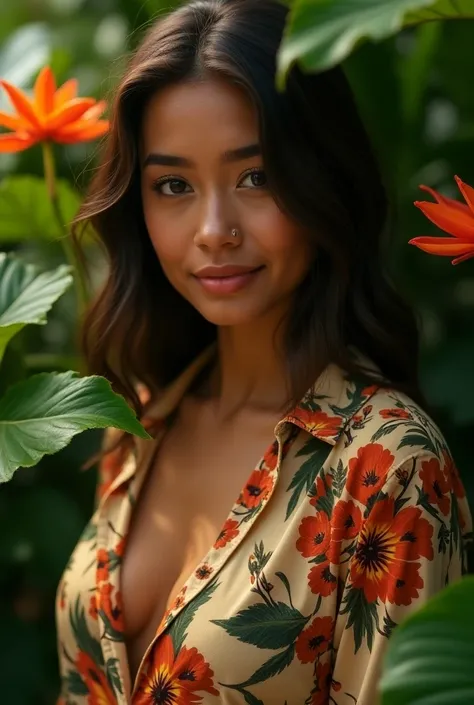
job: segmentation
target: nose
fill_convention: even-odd
[[[238,226],[233,220],[230,213],[230,209],[224,197],[214,193],[204,200],[202,206],[199,221],[194,240],[196,245],[201,248],[212,250],[220,249],[223,247],[236,247],[238,239],[232,235],[232,230]]]

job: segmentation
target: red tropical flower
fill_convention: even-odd
[[[77,98],[77,79],[70,79],[57,90],[54,75],[47,65],[40,72],[35,82],[33,98],[31,99],[21,90],[5,80],[0,80],[0,84],[4,89],[16,111],[14,115],[0,112],[0,125],[15,131],[10,133],[0,135],[0,152],[15,152],[22,151],[39,142],[50,141],[61,143],[74,143],[96,139],[108,131],[109,125],[108,120],[99,120],[106,107],[105,102],[89,98]]]
[[[223,548],[226,544],[233,540],[239,533],[238,527],[239,525],[237,521],[231,519],[227,519],[214,545],[214,548],[217,549]]]
[[[90,599],[90,604],[88,614],[95,620],[99,619],[98,618],[98,612],[96,596],[94,593]]]
[[[449,512],[451,504],[450,491],[450,485],[446,476],[442,469],[438,458],[433,457],[430,460],[423,462],[419,475],[423,483],[423,490],[427,496],[430,504],[438,506],[442,513],[446,516]]]
[[[183,647],[175,658],[172,639],[169,635],[165,635],[156,644],[147,673],[143,675],[134,700],[134,705],[190,705],[201,702],[203,696],[197,693],[203,691],[213,695],[219,694],[213,685],[213,672],[201,654],[194,648]]]
[[[461,481],[458,470],[450,453],[446,450],[443,451],[444,467],[444,471],[446,479],[454,492],[455,496],[459,499],[463,499],[465,496],[465,489]]]
[[[81,651],[77,654],[75,665],[77,671],[88,690],[87,705],[116,705],[116,699],[109,683],[104,673],[87,653]]]
[[[329,701],[329,695],[332,679],[332,666],[330,662],[322,663],[318,662],[315,669],[316,683],[316,689],[312,694],[311,705],[326,705]]]
[[[299,528],[299,532],[300,536],[296,543],[296,548],[305,558],[312,557],[326,553],[329,547],[331,538],[329,518],[325,512],[318,512],[316,516],[309,516],[302,519]]]
[[[349,469],[346,484],[346,489],[353,498],[365,505],[370,497],[376,493],[382,486],[394,460],[394,456],[389,451],[380,444],[375,443],[371,443],[358,449],[357,458],[349,459]]]
[[[254,470],[251,475],[239,499],[239,503],[244,505],[246,508],[251,509],[260,505],[270,493],[273,487],[274,480],[271,474],[266,470]]]
[[[400,408],[396,407],[397,408],[384,409],[379,412],[382,417],[386,419],[408,419],[412,416],[410,412],[405,409]]]
[[[395,499],[391,498],[378,501],[361,530],[359,541],[351,566],[351,579],[353,587],[363,590],[368,602],[374,602],[379,598],[383,601],[387,600],[398,605],[408,605],[419,595],[418,590],[422,588],[424,583],[418,572],[421,564],[412,562],[423,557],[429,560],[433,560],[433,548],[432,544],[433,528],[429,522],[421,516],[421,510],[414,507],[405,507],[394,516]]]
[[[316,617],[310,626],[300,633],[296,641],[295,647],[297,656],[301,663],[311,663],[328,649],[332,637],[334,625],[333,621],[331,617]]]
[[[337,577],[332,573],[330,561],[328,560],[312,567],[308,575],[308,584],[312,592],[312,593],[326,597],[332,593],[337,588]]]
[[[274,441],[272,445],[269,447],[264,456],[263,462],[266,469],[271,471],[275,470],[277,464],[279,448],[278,441]]]
[[[320,411],[313,411],[300,405],[293,413],[294,415],[290,414],[289,418],[295,418],[303,423],[305,428],[308,432],[323,438],[337,436],[340,431],[343,420],[340,416],[330,416],[324,412]]]
[[[354,538],[358,535],[362,521],[362,514],[360,508],[352,501],[345,501],[341,500],[335,505],[331,519],[331,542],[337,543]]]
[[[443,256],[456,257],[452,261],[453,266],[474,256],[474,189],[455,175],[456,182],[466,202],[466,205],[454,199],[443,196],[435,190],[421,184],[421,189],[431,194],[437,203],[416,200],[415,204],[433,223],[454,237],[418,237],[411,239],[409,243],[428,253]]]

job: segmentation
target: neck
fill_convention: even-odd
[[[282,327],[278,328],[279,317],[272,321],[265,322],[257,321],[250,325],[219,328],[217,345],[218,357],[217,363],[209,378],[209,394],[213,399],[218,416],[227,419],[245,410],[266,413],[279,413],[288,402],[289,391],[288,386],[288,377],[282,350]]]

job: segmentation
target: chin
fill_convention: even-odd
[[[241,304],[239,305],[238,300],[231,303],[220,302],[214,306],[204,305],[195,307],[204,318],[209,322],[220,327],[239,326],[251,324],[262,317],[263,312],[255,309],[251,310]]]

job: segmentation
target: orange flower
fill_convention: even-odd
[[[239,526],[238,522],[231,519],[227,519],[214,545],[214,549],[219,549],[224,547],[228,543],[238,536],[239,532],[238,528]]]
[[[331,617],[316,617],[312,624],[301,632],[296,641],[295,647],[297,656],[302,664],[313,662],[327,650],[331,641],[334,627],[333,621]]]
[[[329,547],[330,543],[330,526],[328,516],[323,512],[318,512],[317,516],[310,516],[302,518],[299,528],[299,537],[296,543],[296,547],[303,557],[312,557],[325,554]]]
[[[352,497],[363,504],[367,504],[368,500],[380,490],[393,463],[394,457],[388,449],[377,443],[370,443],[358,449],[357,457],[349,460],[349,470],[346,483],[346,489]]]
[[[238,503],[243,505],[248,509],[253,509],[257,507],[265,500],[272,490],[274,482],[274,480],[270,473],[266,470],[254,470],[251,475],[244,489],[239,498]]]
[[[7,94],[17,113],[12,115],[0,111],[0,125],[14,131],[0,135],[0,152],[17,152],[22,151],[39,142],[51,141],[59,143],[74,143],[95,139],[106,133],[109,127],[109,121],[99,119],[106,107],[106,103],[92,98],[77,98],[77,79],[70,79],[57,89],[54,76],[49,66],[45,66],[40,72],[36,80],[31,100],[22,90],[4,80],[0,80],[0,84]]]
[[[104,673],[86,652],[80,651],[76,659],[76,669],[88,691],[87,700],[87,705],[113,705],[117,702],[110,685]]]
[[[388,600],[391,604],[408,605],[419,596],[419,591],[424,585],[423,580],[419,574],[420,562],[415,562],[422,557],[433,561],[433,528],[429,522],[421,516],[421,510],[414,507],[405,507],[394,516],[395,499],[383,499],[376,504],[372,514],[362,528],[359,543],[355,552],[351,569],[352,586],[363,591],[368,602],[374,602],[379,598],[383,601]]]
[[[474,256],[474,189],[455,175],[456,182],[467,204],[444,196],[429,187],[423,185],[419,187],[431,194],[437,203],[416,201],[415,205],[436,225],[454,237],[415,237],[408,242],[429,253],[444,256],[455,256],[451,264],[457,264]]]

